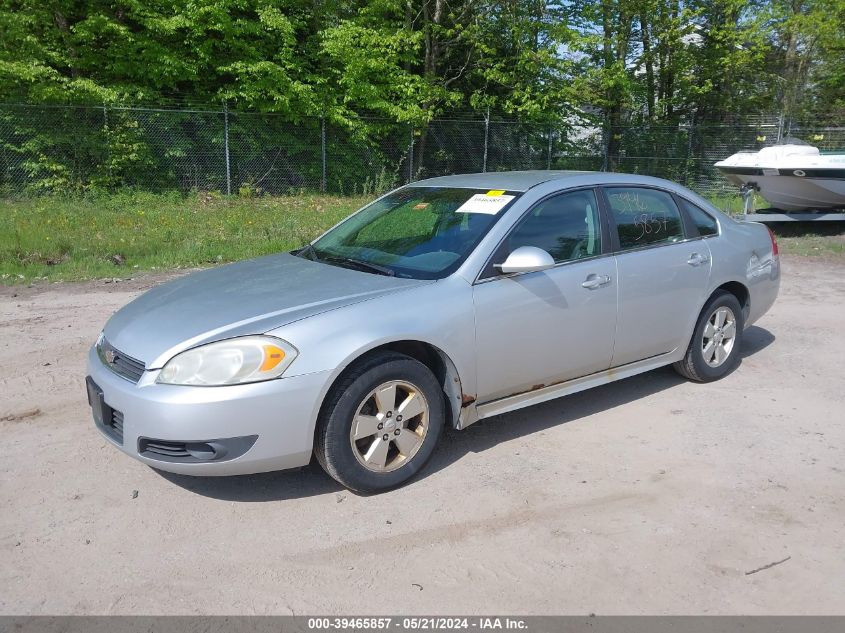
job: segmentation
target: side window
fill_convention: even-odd
[[[557,263],[598,255],[601,251],[600,224],[595,195],[592,190],[584,190],[554,196],[538,204],[521,221],[506,239],[501,254],[505,257],[514,250],[522,246],[533,246],[549,252]]]
[[[700,236],[706,236],[718,234],[718,225],[715,219],[701,208],[682,198],[680,198],[684,210],[689,216],[693,223],[698,229]]]
[[[682,224],[680,213],[670,194],[658,190],[635,187],[608,187],[606,191],[611,212],[616,224],[621,249],[626,250],[654,244],[676,242],[684,239]]]

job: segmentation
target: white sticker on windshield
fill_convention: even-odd
[[[497,213],[516,196],[510,195],[501,195],[475,194],[454,212],[459,213],[476,213],[489,214],[493,215]]]

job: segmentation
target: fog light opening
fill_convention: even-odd
[[[193,457],[198,460],[206,461],[210,461],[224,457],[226,453],[225,449],[222,445],[214,443],[187,443],[184,449]]]

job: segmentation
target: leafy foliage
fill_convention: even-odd
[[[845,0],[319,0],[0,0],[0,101],[103,106],[185,103],[278,114],[285,123],[308,126],[321,116],[338,132],[328,144],[350,160],[337,188],[344,191],[364,177],[360,166],[370,160],[344,148],[337,138],[353,138],[374,156],[386,136],[404,134],[393,146],[408,147],[406,129],[415,129],[417,146],[408,172],[421,177],[434,163],[443,167],[467,163],[469,158],[437,149],[428,123],[437,117],[471,110],[494,119],[515,118],[525,124],[566,126],[585,119],[603,127],[611,169],[619,165],[624,128],[641,123],[672,128],[665,145],[700,157],[704,140],[685,136],[682,126],[722,118],[742,119],[760,114],[781,114],[789,120],[833,120],[845,113]],[[27,156],[25,168],[47,189],[116,185],[157,168],[162,189],[173,186],[177,175],[165,173],[155,157],[163,155],[201,161],[190,149],[220,142],[218,125],[198,126],[186,118],[162,139],[149,139],[144,121],[103,111],[102,132],[81,143],[67,134],[67,114],[55,114],[55,124],[38,129],[24,116],[10,122],[11,136],[0,140],[0,150]],[[238,162],[252,177],[266,157],[311,164],[317,149],[304,143],[277,153],[278,134],[270,128]],[[94,178],[81,178],[79,167],[87,158],[107,167]],[[383,119],[409,127],[385,129]],[[396,165],[411,157],[397,152]],[[380,178],[389,183],[396,175],[386,172]]]
[[[234,106],[282,113],[292,118],[317,115],[352,122],[362,113],[386,115],[398,121],[421,123],[440,113],[457,108],[490,109],[529,120],[545,120],[585,106],[615,107],[653,117],[670,117],[678,113],[807,110],[815,112],[841,106],[845,5],[843,0],[585,0],[550,2],[535,0],[383,0],[354,2],[293,0],[0,0],[0,98],[52,103],[160,102],[169,99],[206,103],[226,99]]]

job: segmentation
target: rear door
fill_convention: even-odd
[[[610,365],[616,321],[617,293],[615,260],[609,252],[609,242],[603,250],[602,239],[605,233],[594,189],[588,189],[553,195],[540,202],[525,215],[504,240],[473,288],[476,322],[477,378],[478,402],[483,403],[607,369]],[[491,264],[503,262],[509,253],[521,246],[535,246],[551,254],[557,265],[548,270],[515,274],[500,274]]]
[[[672,195],[664,190],[633,186],[603,187],[604,199],[608,212],[618,271],[619,293],[619,316],[612,362],[614,367],[667,353],[687,343],[708,286],[711,266],[709,249],[705,240],[689,235],[682,215]]]

